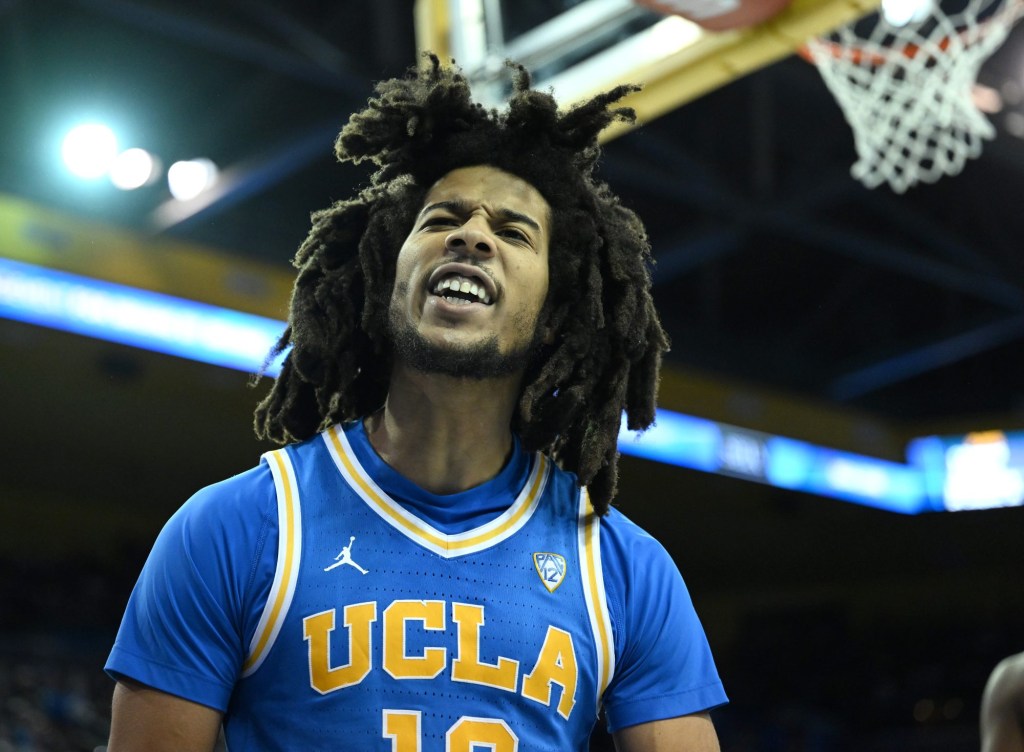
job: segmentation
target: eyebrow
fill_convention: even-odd
[[[460,215],[469,214],[471,210],[469,202],[459,199],[454,199],[433,203],[423,208],[420,213],[421,216],[433,210],[442,209]],[[542,231],[540,224],[529,216],[508,208],[498,208],[494,213],[502,219],[520,222],[528,226],[538,233]]]

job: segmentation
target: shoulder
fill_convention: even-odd
[[[606,514],[598,518],[600,533],[600,549],[606,576],[609,569],[629,579],[629,569],[645,576],[650,573],[652,566],[658,571],[666,571],[678,576],[678,571],[670,555],[660,542],[616,508],[612,507]],[[566,505],[566,511],[576,516],[580,515],[580,494],[583,490],[576,475],[558,466],[555,462],[549,460],[551,471],[547,483],[552,494]]]
[[[207,545],[221,547],[221,551],[241,546],[248,549],[266,535],[267,527],[277,525],[277,498],[273,477],[266,462],[261,462],[258,466],[201,489],[183,504],[167,522],[160,538],[180,539],[185,546]]]
[[[997,673],[1003,681],[1016,682],[1024,681],[1024,652],[1004,658],[997,666],[994,673]]]
[[[611,731],[630,726],[703,712],[727,701],[706,637],[686,585],[672,557],[661,543],[616,509],[611,509],[601,520],[601,554],[608,609],[615,641],[615,672],[605,696],[608,726]]]
[[[981,748],[984,752],[993,752],[1024,749],[1024,674],[1024,653],[1019,653],[1005,658],[997,664],[990,674],[983,693],[980,714]]]
[[[264,464],[200,490],[181,506],[161,530],[132,593],[106,668],[115,679],[128,678],[167,693],[225,711],[244,655],[244,647],[254,632],[273,574],[277,532],[276,493],[269,469]]]
[[[600,530],[601,555],[607,569],[609,564],[618,569],[631,568],[644,572],[646,566],[668,567],[672,571],[677,571],[672,558],[661,543],[616,508],[612,507],[606,514],[598,518]],[[580,515],[580,494],[583,490],[576,475],[558,466],[555,462],[548,460],[551,470],[547,483],[551,492],[571,509],[573,515]]]
[[[600,541],[601,566],[611,612],[621,626],[621,635],[627,643],[645,631],[644,622],[651,617],[662,621],[670,616],[688,623],[694,618],[692,601],[687,587],[674,559],[660,542],[616,509],[612,509],[601,518]]]
[[[1024,702],[1024,653],[1019,653],[1007,657],[1000,661],[990,674],[985,692],[986,696],[994,700],[1001,698],[1011,699],[1020,695]]]
[[[676,569],[675,564],[663,544],[617,509],[612,508],[601,519],[601,542],[602,556],[626,569],[642,572],[648,571],[649,567]]]
[[[255,511],[266,511],[267,505],[276,500],[276,492],[272,474],[267,462],[262,461],[256,466],[223,480],[201,488],[178,511],[194,518],[202,518],[205,522],[222,517],[251,517]]]

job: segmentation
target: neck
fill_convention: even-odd
[[[398,364],[392,373],[387,400],[383,409],[366,419],[365,426],[370,443],[384,461],[405,477],[431,493],[448,494],[460,492],[481,484],[497,475],[505,464],[512,447],[510,424],[520,386],[521,376],[517,374],[506,378],[475,380],[420,373]]]

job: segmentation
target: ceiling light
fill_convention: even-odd
[[[118,153],[117,138],[108,126],[97,123],[90,123],[77,126],[68,132],[62,143],[61,152],[64,163],[70,172],[80,178],[92,180],[101,177],[108,172]]]
[[[139,188],[151,183],[158,169],[157,160],[146,150],[139,148],[133,148],[124,151],[117,156],[110,168],[110,179],[114,186],[123,190],[131,190]]]
[[[168,171],[168,186],[173,197],[180,201],[187,201],[195,198],[215,183],[218,172],[216,165],[210,159],[194,159],[185,161],[179,161],[172,164]]]

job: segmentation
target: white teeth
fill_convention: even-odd
[[[434,294],[441,296],[448,302],[454,302],[459,304],[472,302],[458,297],[442,295],[445,290],[450,290],[472,295],[485,304],[490,304],[491,300],[490,296],[482,285],[460,276],[449,276],[435,285]]]

